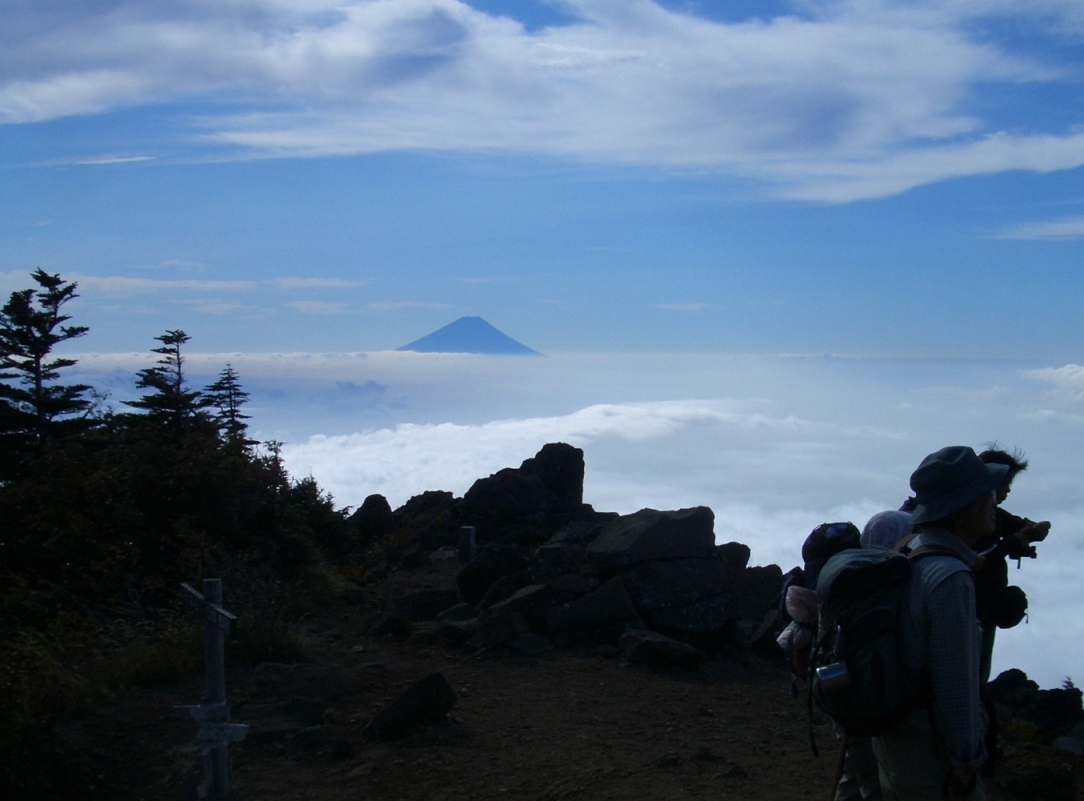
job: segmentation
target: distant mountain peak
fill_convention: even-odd
[[[398,348],[397,351],[409,351],[433,353],[464,353],[494,355],[539,355],[538,352],[509,337],[480,317],[462,317],[457,320],[420,339]]]

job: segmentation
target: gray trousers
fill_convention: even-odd
[[[945,783],[951,769],[951,763],[939,747],[937,738],[927,719],[924,725],[905,725],[891,735],[872,738],[873,749],[879,768],[882,791],[885,801],[945,801]],[[981,777],[968,801],[983,801],[985,796]],[[914,717],[910,723],[917,722]]]
[[[852,735],[847,738],[847,743],[842,776],[836,790],[835,801],[882,801],[878,764],[872,749],[871,738],[857,735]]]

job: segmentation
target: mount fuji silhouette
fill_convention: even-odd
[[[540,355],[538,352],[509,337],[479,317],[463,317],[424,337],[396,349],[398,351],[408,351],[432,353],[463,353],[493,355]]]

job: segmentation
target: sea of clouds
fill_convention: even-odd
[[[385,495],[393,507],[426,490],[447,490],[460,497],[476,479],[519,464],[548,442],[567,442],[585,450],[585,501],[601,511],[629,513],[642,508],[675,509],[705,504],[715,512],[717,541],[737,540],[751,546],[753,564],[778,564],[784,571],[800,563],[800,543],[819,522],[850,519],[860,527],[877,511],[897,507],[909,494],[908,477],[925,455],[949,443],[981,447],[991,441],[1026,451],[1032,467],[1019,477],[1005,506],[1012,512],[1054,524],[1049,539],[1009,577],[1029,594],[1028,622],[999,633],[994,670],[1019,667],[1046,688],[1082,678],[1084,527],[1079,450],[1084,421],[1084,367],[1015,361],[865,359],[824,356],[750,356],[723,354],[567,354],[532,358],[400,353],[366,354],[208,354],[189,357],[190,376],[197,385],[230,361],[249,391],[252,434],[261,440],[280,440],[287,469],[296,478],[312,475],[340,506],[357,506],[372,492]],[[114,384],[114,396],[125,399],[138,356],[81,356],[81,367]]]

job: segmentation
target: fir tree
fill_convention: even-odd
[[[47,273],[39,268],[30,275],[39,287],[14,292],[0,311],[0,439],[5,457],[41,447],[45,442],[82,429],[89,425],[86,415],[92,406],[92,400],[86,396],[93,388],[84,384],[56,384],[61,370],[75,365],[77,360],[50,356],[58,344],[86,335],[88,327],[64,325],[71,317],[60,312],[62,307],[76,296],[77,284]]]
[[[228,362],[226,366],[221,372],[217,381],[205,387],[203,396],[205,405],[209,408],[214,408],[218,411],[212,415],[222,437],[227,443],[245,446],[256,444],[256,440],[247,439],[247,420],[250,416],[241,412],[241,408],[247,401],[250,394],[241,388],[239,376]]]
[[[140,371],[136,388],[152,390],[138,400],[124,402],[129,406],[144,410],[149,418],[160,423],[180,436],[189,424],[199,417],[204,404],[200,392],[189,389],[186,384],[182,348],[191,338],[182,330],[167,330],[164,334],[154,338],[163,344],[151,351],[160,355],[156,367],[146,368]]]

